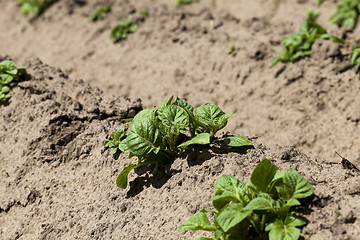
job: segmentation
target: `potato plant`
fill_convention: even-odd
[[[358,0],[344,0],[340,2],[339,1],[337,8],[337,12],[332,16],[331,17],[329,21],[329,24],[337,24],[342,27],[346,27],[355,28],[357,23],[358,18],[360,13],[360,1]]]
[[[17,81],[20,79],[21,75],[26,74],[26,69],[24,68],[19,68],[15,67],[15,63],[11,61],[5,60],[0,63],[0,104],[1,104],[7,101],[11,96],[9,93],[11,87],[13,83],[13,81]]]
[[[116,42],[123,39],[126,39],[128,34],[135,32],[138,28],[138,25],[132,22],[134,21],[130,18],[131,19],[118,21],[117,25],[113,28],[111,32],[110,37],[114,42]]]
[[[127,184],[127,177],[130,171],[141,166],[150,164],[155,165],[155,172],[158,167],[170,162],[180,155],[189,145],[206,145],[215,144],[220,147],[232,148],[248,146],[252,146],[252,142],[245,137],[237,136],[230,136],[222,138],[215,137],[216,133],[227,125],[228,120],[233,113],[225,114],[216,104],[207,103],[195,108],[183,99],[171,97],[162,103],[158,108],[141,110],[133,119],[129,130],[126,134],[122,129],[118,129],[114,134],[110,135],[112,139],[104,141],[105,146],[109,146],[113,155],[119,150],[122,152],[129,151],[130,153],[129,157],[138,156],[138,161],[130,164],[123,169],[117,178],[116,182],[118,187],[122,188],[126,188]]]
[[[327,33],[326,29],[319,25],[315,20],[319,14],[319,11],[308,11],[306,19],[301,28],[300,32],[294,33],[288,37],[283,40],[283,44],[286,49],[278,51],[282,56],[274,59],[271,66],[275,65],[281,61],[287,62],[291,61],[295,61],[303,57],[311,55],[311,48],[314,42],[320,38],[325,39],[330,39],[335,42],[343,44],[344,42],[343,40]]]
[[[102,6],[98,8],[90,14],[90,18],[92,21],[96,21],[100,20],[104,18],[104,14],[105,15],[111,11],[112,4],[108,4],[103,6]]]
[[[57,2],[59,0],[18,0],[19,3],[21,7],[21,11],[27,16],[31,15],[31,14],[36,17],[40,15],[49,7],[53,4]]]
[[[249,182],[243,182],[230,175],[222,175],[215,184],[215,196],[209,200],[213,203],[214,209],[204,209],[190,217],[179,229],[180,232],[192,230],[200,230],[213,232],[214,236],[213,238],[202,237],[197,240],[228,240],[232,239],[241,240],[255,239],[264,240],[297,240],[300,236],[300,231],[299,227],[306,223],[297,217],[295,212],[292,208],[301,204],[298,199],[305,198],[313,194],[313,187],[295,170],[289,169],[277,172],[277,167],[268,160],[264,158],[254,169]],[[213,224],[211,224],[206,213],[211,213],[215,215]]]

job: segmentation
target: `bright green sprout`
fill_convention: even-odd
[[[179,7],[181,5],[189,4],[193,2],[198,2],[198,0],[177,0],[175,3],[175,7]]]
[[[151,164],[155,165],[155,172],[158,167],[170,162],[180,155],[189,145],[206,145],[215,144],[220,147],[230,148],[247,147],[252,146],[252,142],[245,137],[237,136],[229,136],[222,138],[216,138],[215,134],[227,125],[227,121],[231,117],[232,113],[226,114],[216,105],[207,103],[197,108],[195,108],[183,99],[177,98],[173,101],[173,96],[165,101],[156,109],[146,109],[141,111],[133,118],[130,129],[126,134],[122,129],[118,129],[110,136],[113,140],[106,140],[104,144],[110,147],[110,151],[113,155],[119,150],[123,152],[128,150],[130,153],[129,157],[138,156],[138,162],[132,163],[123,169],[116,180],[117,186],[121,188],[126,188],[128,173],[133,169],[145,165]]]
[[[313,194],[313,187],[295,170],[290,169],[277,172],[277,167],[268,160],[264,158],[254,169],[249,182],[243,182],[230,175],[222,175],[215,184],[215,196],[211,199],[214,209],[204,209],[190,217],[179,229],[180,232],[192,230],[202,230],[215,233],[213,238],[198,238],[200,239],[227,240],[231,239],[242,240],[254,239],[265,240],[297,240],[300,236],[300,231],[299,227],[306,223],[295,216],[295,212],[290,209],[294,206],[302,205],[297,199],[305,198]],[[213,224],[210,223],[206,213],[211,213],[215,215]]]
[[[105,14],[106,14],[111,11],[112,4],[108,4],[104,6],[98,8],[90,14],[90,19],[93,21],[95,21],[103,19]]]
[[[339,2],[337,7],[337,11],[330,19],[329,24],[338,24],[339,26],[346,27],[351,27],[353,30],[356,26],[358,17],[359,17],[360,9],[360,0],[344,0],[340,2]]]
[[[232,45],[229,45],[228,50],[228,54],[232,54],[233,53],[235,49],[234,45],[230,44]]]
[[[311,11],[309,10],[305,21],[302,26],[300,32],[294,33],[288,37],[283,40],[283,44],[286,49],[277,52],[283,56],[273,59],[271,67],[275,65],[281,61],[287,62],[291,61],[295,61],[301,58],[311,55],[311,48],[314,42],[320,38],[325,39],[330,39],[335,42],[343,44],[344,42],[343,40],[327,33],[327,31],[315,21],[320,12],[318,11]]]
[[[359,45],[355,47],[352,52],[351,63],[352,64],[356,64],[355,72],[357,73],[359,71],[360,65],[360,45]]]
[[[0,104],[1,104],[7,101],[11,96],[8,92],[10,91],[10,88],[13,82],[13,81],[17,81],[21,78],[19,77],[23,74],[26,74],[26,70],[23,68],[16,68],[14,62],[6,60],[0,63]]]
[[[135,32],[138,28],[138,25],[132,22],[134,21],[130,18],[131,19],[120,21],[118,21],[117,26],[112,29],[111,33],[110,38],[116,42],[122,39],[126,39],[128,34],[131,33]]]
[[[40,15],[49,7],[53,4],[57,2],[59,0],[18,0],[19,3],[21,7],[21,11],[27,16],[28,16],[31,14],[36,17]]]

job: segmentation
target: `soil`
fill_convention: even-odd
[[[349,63],[352,48],[360,43],[360,26],[353,30],[330,26],[328,32],[346,39],[344,46],[325,40],[314,43],[312,56],[293,63],[281,63],[269,69],[272,58],[276,57],[283,38],[299,30],[304,20],[306,9],[321,9],[319,23],[325,27],[329,18],[336,10],[337,1],[329,0],[318,6],[315,1],[263,0],[249,1],[211,0],[174,8],[174,1],[156,0],[130,1],[113,1],[113,9],[102,21],[91,22],[88,16],[95,8],[111,1],[79,0],[60,0],[38,18],[26,18],[20,11],[16,1],[0,0],[4,12],[0,16],[0,59],[11,59],[28,70],[28,77],[12,89],[10,103],[0,106],[0,165],[0,239],[193,239],[207,234],[202,232],[179,233],[176,229],[193,214],[203,208],[210,208],[215,181],[223,174],[229,174],[247,182],[255,165],[265,156],[281,169],[292,168],[298,171],[315,187],[315,193],[296,211],[309,222],[301,231],[303,239],[357,239],[360,232],[359,216],[360,208],[360,177],[356,167],[360,167],[360,107],[360,78]],[[235,112],[224,131],[254,139],[254,148],[244,153],[221,153],[214,149],[198,148],[185,154],[154,177],[146,167],[129,174],[129,187],[125,190],[117,188],[114,181],[121,169],[135,159],[127,159],[126,153],[114,156],[102,145],[106,137],[117,128],[125,124],[120,119],[133,117],[141,109],[155,106],[172,95],[179,95],[196,107],[206,102],[216,103],[226,112]],[[109,38],[111,29],[117,21],[131,17],[139,24],[139,29],[125,40],[114,43]],[[135,12],[147,10],[150,17],[139,16]],[[335,151],[353,163],[355,167],[349,166]],[[235,51],[229,55],[227,48],[234,44]]]

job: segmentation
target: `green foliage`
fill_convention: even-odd
[[[6,60],[0,63],[0,81],[1,79],[0,86],[0,104],[1,104],[7,101],[11,96],[8,92],[9,92],[13,81],[17,81],[21,78],[19,77],[23,74],[26,74],[26,70],[23,68],[16,68],[14,62]]]
[[[204,209],[190,217],[184,224],[180,226],[179,231],[200,230],[209,231],[214,233],[214,238],[204,238],[202,239],[225,240],[236,239],[238,240],[259,239],[267,240],[297,240],[300,236],[300,231],[299,227],[306,223],[295,216],[295,212],[290,207],[300,205],[300,202],[296,199],[305,198],[313,194],[313,188],[297,171],[290,169],[277,172],[277,167],[268,160],[264,158],[255,168],[252,174],[249,182],[243,182],[232,176],[226,175],[222,175],[215,184],[215,196],[210,199],[213,203],[214,209],[210,210]],[[208,212],[215,214],[214,223],[211,224],[206,214]]]
[[[18,0],[18,1],[21,6],[21,11],[27,16],[29,16],[31,14],[36,17],[40,15],[49,7],[53,4],[59,0]]]
[[[343,44],[344,42],[343,40],[327,33],[326,29],[319,25],[315,20],[319,14],[319,11],[308,11],[306,19],[301,28],[300,32],[294,33],[288,37],[283,40],[283,44],[286,49],[277,52],[283,56],[274,59],[271,66],[275,66],[278,62],[283,61],[287,62],[290,61],[295,61],[303,57],[311,55],[311,48],[314,42],[320,38],[325,39],[330,39],[335,42]]]
[[[234,45],[230,44],[228,48],[228,54],[232,54],[233,53],[235,49]]]
[[[360,11],[360,1],[358,0],[344,0],[340,2],[339,2],[337,7],[337,11],[330,19],[329,24],[336,24],[340,25],[338,26],[355,28]]]
[[[138,25],[132,22],[134,21],[130,18],[131,19],[120,21],[118,21],[117,25],[112,29],[111,33],[110,38],[116,42],[122,39],[126,39],[128,34],[131,33],[135,32],[138,28]]]
[[[351,63],[352,64],[356,64],[355,72],[357,73],[359,71],[360,65],[360,45],[359,45],[355,47],[352,52]]]
[[[110,149],[110,153],[112,154],[116,154],[117,150],[119,150],[119,146],[121,142],[125,135],[125,130],[124,132],[123,128],[119,128],[114,131],[116,132],[109,135],[110,139],[105,140],[104,145],[104,146],[108,146]]]
[[[148,164],[154,164],[155,168],[169,162],[180,155],[189,145],[208,145],[212,143],[220,147],[233,148],[247,146],[252,146],[252,142],[244,137],[238,136],[233,136],[222,138],[216,138],[214,134],[226,126],[228,120],[232,114],[225,114],[217,105],[213,104],[207,103],[197,108],[195,108],[183,99],[171,97],[165,101],[156,109],[145,109],[139,112],[133,119],[129,130],[126,135],[122,129],[117,129],[116,132],[110,135],[111,140],[106,140],[104,144],[110,147],[111,154],[115,154],[118,149],[124,152],[128,150],[131,156],[138,156],[138,162],[125,167],[119,175],[117,179],[117,185],[121,188],[126,188],[127,184],[127,175],[133,169],[140,166]]]
[[[90,14],[90,19],[93,21],[95,21],[103,19],[105,14],[111,11],[112,4],[108,4],[104,6],[98,8]]]
[[[179,7],[181,5],[189,4],[193,2],[198,2],[198,0],[177,0],[175,3],[175,7]]]

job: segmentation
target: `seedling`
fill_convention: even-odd
[[[198,2],[198,0],[177,0],[175,3],[175,7],[179,7],[181,5],[189,4],[193,2]]]
[[[207,103],[197,108],[195,108],[183,99],[177,98],[173,101],[173,96],[165,101],[156,109],[145,109],[139,112],[133,119],[129,130],[126,135],[122,129],[115,130],[117,131],[109,136],[113,139],[111,140],[106,140],[104,144],[110,147],[110,151],[113,155],[119,150],[123,152],[128,150],[130,153],[129,157],[138,156],[138,162],[132,163],[123,169],[117,178],[116,182],[118,187],[126,189],[128,173],[132,170],[143,165],[151,164],[155,165],[155,173],[158,167],[170,162],[180,155],[189,145],[207,145],[214,144],[221,147],[233,148],[247,146],[252,146],[252,142],[245,137],[237,136],[232,136],[221,138],[216,138],[215,134],[227,125],[227,121],[231,117],[232,113],[226,114],[216,105]]]
[[[360,45],[359,45],[355,47],[352,52],[351,63],[352,64],[356,64],[355,70],[356,74],[359,70],[360,66]]]
[[[138,25],[132,22],[134,21],[130,18],[131,19],[120,21],[118,21],[117,25],[112,29],[111,33],[110,38],[116,42],[122,39],[126,39],[128,34],[131,33],[135,32],[138,28]]]
[[[98,8],[90,14],[90,19],[93,21],[95,21],[103,19],[106,14],[111,11],[112,4],[108,4],[104,6]]]
[[[360,11],[360,1],[358,0],[344,0],[340,2],[339,2],[337,6],[337,11],[330,19],[329,24],[338,24],[339,26],[346,27],[350,27],[353,29],[355,28]]]
[[[299,227],[306,223],[298,218],[291,207],[301,205],[298,199],[305,198],[313,194],[313,187],[295,170],[289,169],[277,172],[277,167],[268,160],[264,158],[255,168],[252,174],[249,182],[243,182],[230,175],[222,175],[215,184],[215,196],[209,200],[213,203],[214,209],[204,209],[190,217],[179,229],[180,232],[192,230],[202,230],[215,233],[213,238],[198,238],[203,240],[207,239],[220,240],[230,239],[245,240],[249,239],[290,240],[297,240],[300,236],[300,231]],[[210,223],[206,213],[211,213],[215,215],[213,224]]]
[[[307,15],[306,19],[301,28],[300,32],[291,35],[283,40],[283,44],[286,49],[277,52],[283,56],[273,59],[271,67],[275,65],[281,61],[287,62],[291,61],[295,61],[303,57],[310,56],[311,54],[311,48],[314,42],[320,38],[325,39],[330,39],[335,42],[343,44],[344,42],[343,40],[327,33],[327,31],[315,21],[318,15],[319,15],[319,11],[307,11]]]
[[[11,96],[9,93],[10,89],[13,84],[13,81],[17,81],[21,78],[19,77],[23,74],[26,74],[26,70],[23,68],[16,68],[14,62],[6,60],[0,63],[0,81],[1,79],[0,86],[0,104],[1,104],[7,101]]]
[[[234,45],[230,44],[232,45],[229,45],[228,50],[228,54],[232,54],[233,53],[235,49]]]
[[[40,15],[49,7],[53,4],[59,0],[18,0],[18,1],[21,6],[21,11],[27,16],[29,16],[31,14],[36,17]]]

